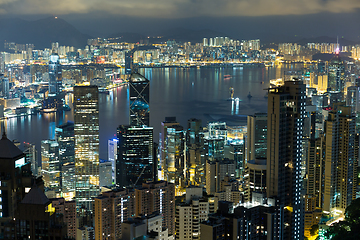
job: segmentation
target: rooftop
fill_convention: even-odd
[[[7,138],[5,131],[4,132],[0,141],[0,159],[14,159],[19,157],[24,154],[23,153],[14,143]]]

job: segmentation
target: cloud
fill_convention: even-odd
[[[146,17],[169,18],[182,18],[187,17],[210,16],[218,17],[227,16],[262,16],[285,15],[298,15],[311,14],[323,12],[338,13],[346,13],[354,11],[360,7],[360,0],[60,0],[0,0],[0,15],[45,14],[62,15],[69,14],[104,13],[116,15]]]

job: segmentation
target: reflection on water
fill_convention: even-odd
[[[293,66],[285,64],[285,68],[219,68],[191,68],[187,69],[179,68],[152,68],[140,69],[140,73],[145,75],[151,81],[150,90],[150,123],[154,128],[154,138],[157,142],[160,129],[160,123],[168,116],[176,116],[181,125],[187,127],[187,120],[193,117],[202,119],[204,125],[209,121],[224,119],[232,115],[244,115],[267,111],[267,101],[264,89],[269,88],[269,79],[280,78],[287,68],[301,68],[301,65]],[[54,138],[55,127],[67,121],[73,121],[73,111],[59,113],[50,113],[12,118],[5,121],[7,132],[9,139],[16,139],[22,142],[36,143],[39,152],[41,140],[45,139]],[[100,114],[99,118],[100,124],[100,158],[107,158],[107,140],[114,137],[118,124],[129,124],[128,102],[129,92],[126,85],[112,90],[109,94],[100,94],[99,100]],[[239,101],[228,101],[229,96],[229,89],[232,85],[234,89],[234,98],[239,98]],[[73,95],[69,94],[64,101],[73,109]],[[241,124],[243,123],[230,121],[229,124]],[[253,98],[246,98],[250,91]]]

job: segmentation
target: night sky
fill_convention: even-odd
[[[96,0],[0,0],[0,18],[21,18],[27,20],[34,20],[50,16],[57,16],[67,21],[84,33],[91,35],[105,36],[117,32],[135,32],[156,35],[167,29],[180,27],[194,29],[209,29],[222,32],[234,38],[263,38],[270,37],[270,39],[283,38],[289,39],[297,37],[315,37],[325,35],[332,37],[337,36],[344,37],[360,43],[360,0],[354,0],[106,0],[102,1]]]

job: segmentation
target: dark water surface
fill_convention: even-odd
[[[243,125],[244,121],[237,121],[237,115],[245,115],[267,111],[267,100],[264,96],[266,91],[262,89],[269,88],[269,79],[280,78],[286,69],[299,69],[303,65],[284,65],[281,67],[259,68],[192,68],[187,69],[177,68],[150,68],[140,69],[140,73],[151,81],[150,90],[150,123],[154,128],[154,140],[158,141],[161,121],[167,116],[176,116],[178,122],[186,128],[188,118],[201,118],[204,126],[208,121],[221,120],[227,120],[230,125]],[[73,111],[61,113],[49,113],[13,118],[6,120],[7,135],[10,140],[16,139],[21,142],[35,143],[39,152],[41,140],[54,138],[55,127],[69,120],[73,122]],[[100,114],[100,159],[107,159],[107,140],[115,136],[117,127],[121,124],[128,124],[129,120],[128,105],[128,86],[123,86],[112,90],[109,94],[100,94],[99,100]],[[229,87],[234,87],[234,98],[240,98],[237,109],[236,102],[228,101],[230,94]],[[67,97],[67,101],[72,107],[72,94]],[[231,75],[231,77],[224,79],[224,75]],[[252,98],[247,97],[250,91]]]

